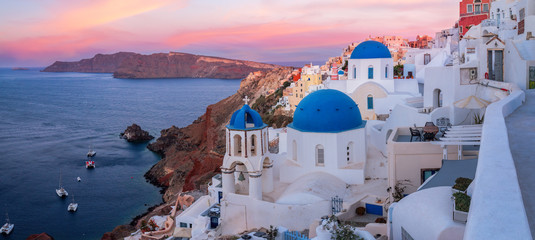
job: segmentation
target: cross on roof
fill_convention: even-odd
[[[246,106],[250,100],[247,95],[246,97],[245,95],[245,98],[242,100],[245,102]]]

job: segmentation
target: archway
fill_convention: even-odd
[[[442,107],[442,93],[440,89],[434,89],[433,94],[433,108],[438,108]]]
[[[234,146],[234,156],[241,156],[242,154],[242,147],[241,141],[242,139],[240,135],[236,134],[233,138]]]

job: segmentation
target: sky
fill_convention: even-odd
[[[413,40],[418,35],[429,35],[434,37],[434,33],[453,26],[458,17],[458,0],[333,0],[329,1],[303,0],[153,0],[79,0],[75,1],[53,0],[26,0],[22,1],[0,0],[0,66],[8,67],[19,66],[47,66],[56,61],[75,61],[93,56],[98,53],[108,54],[123,51],[136,52],[144,54],[174,51],[264,62],[323,61],[330,57],[338,56],[349,43],[361,41],[370,36],[399,35]]]

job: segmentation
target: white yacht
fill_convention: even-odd
[[[59,197],[64,198],[62,197],[66,197],[68,196],[68,192],[65,190],[61,184],[61,173],[60,171],[59,187],[59,189],[56,189],[56,192]]]
[[[72,203],[70,203],[68,207],[68,211],[74,212],[77,211],[78,203],[75,203],[74,200],[74,196],[73,194],[73,199]]]
[[[80,182],[81,182],[81,178],[79,177],[77,177],[77,181]]]
[[[96,151],[93,150],[91,146],[90,145],[89,150],[87,154],[88,157],[92,157],[96,155]]]
[[[0,233],[6,234],[10,234],[14,227],[14,224],[10,223],[9,218],[7,212],[6,215],[6,222],[0,229]]]

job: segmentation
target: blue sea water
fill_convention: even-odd
[[[0,224],[4,223],[5,210],[9,212],[10,221],[16,225],[10,236],[1,236],[0,239],[25,239],[31,234],[47,232],[56,239],[100,239],[103,233],[110,231],[117,225],[129,223],[132,218],[142,213],[150,206],[161,203],[159,189],[147,183],[143,176],[160,158],[146,148],[146,144],[133,144],[119,138],[119,133],[134,122],[158,138],[160,130],[174,125],[178,127],[186,126],[203,114],[207,106],[235,93],[239,87],[240,80],[200,79],[161,79],[141,80],[115,79],[109,74],[69,73],[43,73],[36,69],[21,71],[0,68]],[[95,158],[96,168],[88,171],[84,166],[89,145],[97,151]],[[62,178],[62,184],[69,193],[69,199],[61,199],[54,193],[59,184],[60,170]],[[69,213],[66,208],[72,200],[71,194],[80,205],[77,212]],[[75,181],[78,176],[82,178],[81,182]]]

